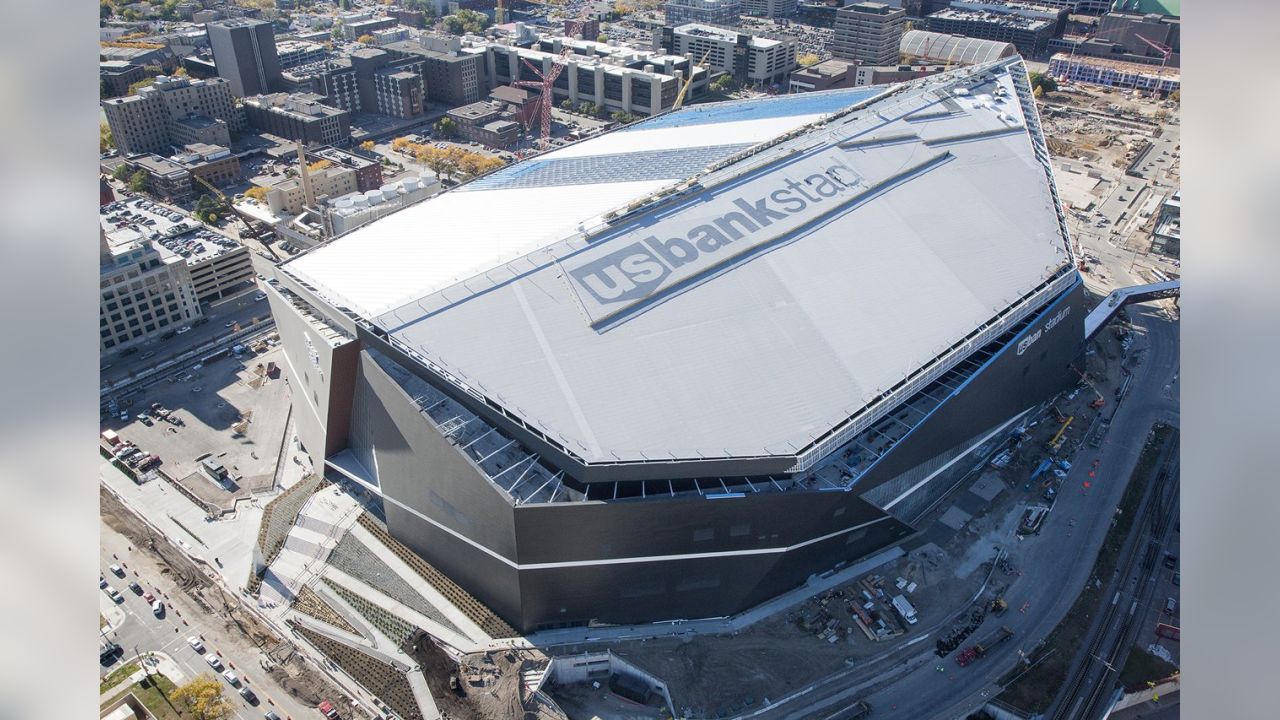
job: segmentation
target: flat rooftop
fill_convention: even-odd
[[[372,223],[281,266],[331,304],[352,310],[438,379],[487,402],[588,465],[788,457],[804,468],[878,419],[1075,282],[1074,264],[1030,97],[1024,65],[1015,58],[902,84],[700,105],[652,118],[505,168]]]
[[[702,37],[723,42],[736,43],[739,35],[750,35],[749,46],[760,48],[767,48],[781,45],[783,41],[739,32],[728,29],[700,23],[689,23],[675,27],[674,33],[694,37]]]
[[[927,15],[931,18],[975,22],[999,25],[1005,27],[1037,31],[1052,25],[1050,20],[1019,15],[1007,12],[996,12],[965,9],[952,7]]]

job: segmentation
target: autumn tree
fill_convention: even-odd
[[[265,186],[254,185],[245,191],[244,195],[249,198],[259,202],[265,202],[265,201],[268,190]]]
[[[191,681],[173,690],[169,695],[169,699],[183,707],[195,720],[228,720],[235,715],[235,709],[224,696],[222,683],[210,675],[200,675]]]
[[[375,148],[375,142],[372,140],[367,140],[359,144],[360,149],[367,152],[373,152]]]
[[[364,34],[357,38],[357,42],[362,44],[371,45],[375,43],[375,39],[372,35],[368,34]]]
[[[100,122],[100,153],[105,152],[116,147],[113,135],[109,126],[106,122]]]
[[[811,53],[807,53],[800,55],[797,59],[797,63],[803,67],[808,67],[816,64],[820,62],[820,58],[817,54]]]

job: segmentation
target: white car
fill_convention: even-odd
[[[240,682],[238,677],[233,670],[228,669],[222,673],[227,682],[233,686],[238,686]]]
[[[198,653],[203,653],[205,649],[201,640],[196,636],[192,636],[186,639],[192,649]]]
[[[214,669],[217,670],[222,667],[222,663],[219,657],[216,654],[210,653],[204,656],[205,661]]]
[[[177,334],[183,334],[190,331],[192,329],[188,324],[187,326],[183,326],[176,331]]]
[[[254,296],[254,300],[256,301],[260,301],[265,300],[267,296],[266,295],[265,293],[259,293]]]

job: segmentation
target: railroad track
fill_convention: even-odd
[[[1099,703],[1114,685],[1109,680],[1120,671],[1114,664],[1120,659],[1117,655],[1127,647],[1141,587],[1155,566],[1169,529],[1169,515],[1178,498],[1176,460],[1171,473],[1168,467],[1171,454],[1176,453],[1178,442],[1174,440],[1165,445],[1157,467],[1161,467],[1139,506],[1139,516],[1131,532],[1128,550],[1122,562],[1121,572],[1115,576],[1119,581],[1137,572],[1137,580],[1131,592],[1122,584],[1117,586],[1101,622],[1088,640],[1083,660],[1071,675],[1049,720],[1087,720],[1095,716]],[[1100,663],[1103,667],[1101,674],[1094,679],[1094,667]],[[1121,603],[1121,597],[1132,595],[1130,603]],[[1120,624],[1113,634],[1112,627],[1118,618]],[[1173,492],[1167,492],[1172,478]],[[1105,650],[1105,659],[1100,651]]]

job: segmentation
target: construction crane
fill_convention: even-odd
[[[267,248],[276,260],[281,259],[272,246],[266,242],[265,236],[270,234],[269,230],[259,227],[255,219],[236,208],[231,200],[218,188],[201,177],[192,174],[192,179],[196,181],[212,192],[218,199],[225,209],[241,221],[246,226],[246,234]]]
[[[694,79],[694,74],[697,67],[704,65],[708,58],[711,50],[708,50],[696,65],[691,64],[688,76],[685,80],[672,106],[672,110],[678,110],[682,105],[685,97]]]
[[[1096,399],[1091,403],[1090,407],[1096,409],[1102,408],[1106,402],[1104,396],[1100,393],[1086,374],[1071,364],[1071,369],[1079,375],[1083,384],[1089,387],[1089,389],[1095,393]]]
[[[1167,62],[1170,57],[1173,53],[1172,47],[1151,40],[1146,38],[1140,34],[1135,33],[1136,37],[1144,42],[1162,55],[1162,62],[1158,72],[1156,86],[1153,90],[1154,93],[1159,90]],[[1137,81],[1135,78],[1135,88]]]
[[[521,58],[521,62],[533,72],[539,80],[533,81],[513,79],[512,86],[539,90],[541,94],[539,102],[540,128],[539,150],[544,151],[549,147],[551,136],[551,114],[554,96],[554,83],[567,66],[568,57],[572,54],[572,46],[566,42],[558,55],[554,56],[550,70],[546,73],[525,58]],[[582,15],[567,25],[566,34],[570,40],[578,35],[586,21],[588,9],[584,7]]]

